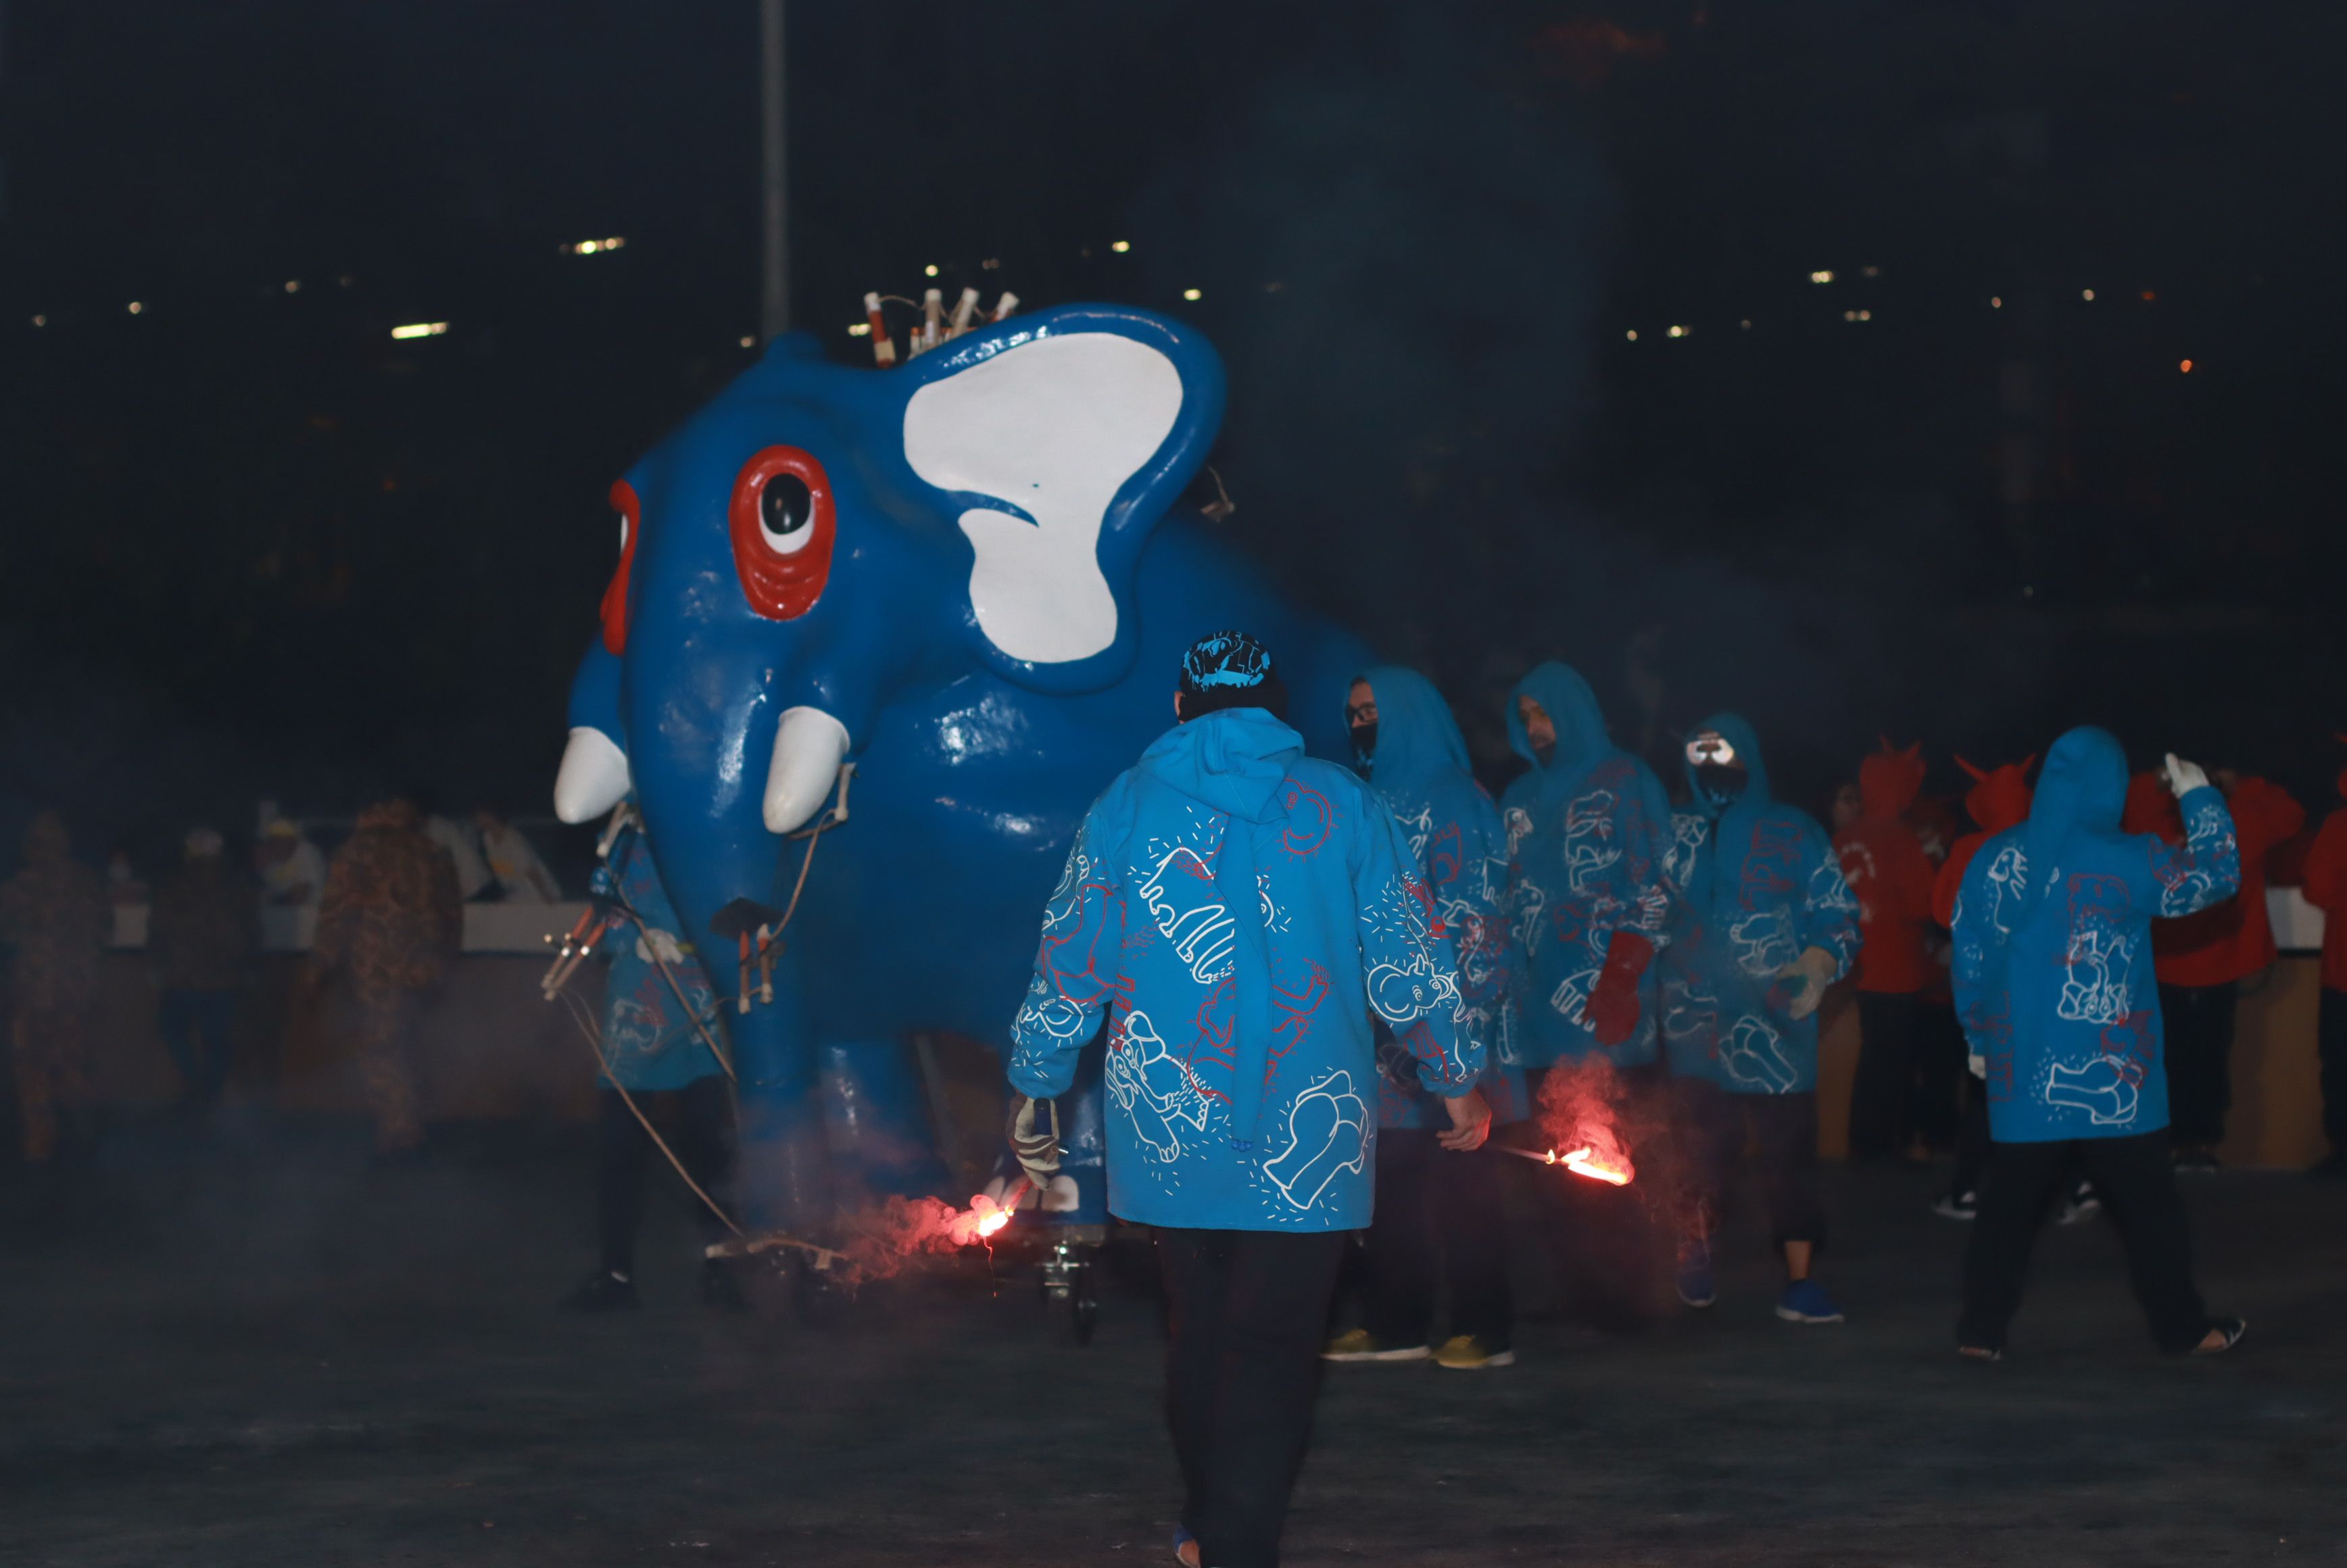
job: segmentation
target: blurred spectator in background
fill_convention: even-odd
[[[239,993],[249,979],[259,946],[259,916],[250,886],[228,869],[221,834],[201,825],[186,835],[181,865],[159,883],[149,914],[148,952],[159,983],[159,1028],[193,1105],[210,1104],[220,1097],[229,1073]]]
[[[102,875],[73,859],[67,826],[56,811],[44,810],[34,817],[22,842],[26,865],[0,886],[0,938],[14,946],[11,971],[12,1040],[23,1156],[28,1163],[46,1162],[58,1152],[61,1113],[74,1115],[86,1100],[86,1050],[90,1016],[97,999],[99,955],[111,932],[112,916]]]
[[[1894,1158],[1906,1151],[1914,1134],[1918,1070],[1915,1045],[1922,1010],[1921,994],[1934,976],[1925,948],[1936,870],[1905,816],[1920,791],[1925,771],[1918,745],[1894,751],[1886,740],[1881,750],[1863,760],[1860,777],[1860,815],[1834,835],[1834,847],[1850,890],[1858,901],[1861,944],[1857,974],[1861,1041],[1850,1110],[1848,1147],[1853,1160]],[[1945,1085],[1952,1109],[1954,1084]],[[1944,1127],[1953,1115],[1935,1119]]]
[[[2318,1174],[2334,1178],[2347,1176],[2347,807],[2337,807],[2328,815],[2303,861],[2301,892],[2306,900],[2325,915],[2318,1027],[2323,1126],[2331,1152],[2314,1169]],[[2347,770],[2338,776],[2338,790],[2347,797]]]
[[[2186,917],[2154,922],[2152,942],[2167,1037],[2172,1140],[2179,1171],[2216,1171],[2230,1101],[2229,1068],[2239,982],[2265,971],[2278,957],[2265,899],[2268,852],[2300,831],[2305,813],[2285,791],[2261,779],[2219,768],[2213,776],[2236,825],[2241,881],[2238,896]],[[2186,830],[2174,795],[2157,773],[2146,772],[2130,780],[2124,829],[2131,833],[2153,833],[2170,845],[2182,844]]]
[[[562,897],[560,887],[527,837],[501,813],[485,804],[475,813],[483,856],[507,902],[556,902]]]
[[[448,856],[461,900],[471,900],[483,893],[490,886],[491,875],[474,839],[473,827],[439,812],[428,801],[417,805],[423,815],[423,830],[426,837]]]
[[[273,803],[263,803],[254,854],[255,870],[261,883],[263,901],[273,906],[314,906],[321,897],[325,874],[324,858],[296,821],[279,814]]]
[[[327,873],[313,957],[319,971],[340,979],[354,1020],[362,1080],[375,1115],[377,1148],[387,1153],[414,1148],[423,1137],[410,1037],[425,994],[439,982],[460,945],[462,907],[451,859],[425,834],[415,805],[403,798],[390,798],[362,810],[354,834],[337,849]]]
[[[110,853],[107,871],[109,903],[117,907],[139,906],[149,902],[150,891],[146,882],[138,876],[132,856],[126,846],[118,845]]]

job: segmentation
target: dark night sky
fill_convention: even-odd
[[[1819,792],[1881,730],[1991,761],[2096,718],[2147,756],[2169,745],[2276,774],[2319,799],[2347,715],[2333,601],[2342,569],[2340,389],[2340,12],[2318,4],[798,4],[793,32],[795,313],[844,358],[860,293],[981,280],[1040,303],[1115,298],[1203,321],[1232,365],[1232,412],[1216,460],[1242,509],[1227,527],[1293,588],[1443,679],[1478,734],[1513,673],[1548,652],[1583,663],[1634,740],[1648,692],[1662,732],[1724,704],[1748,711],[1797,788]],[[242,825],[257,793],[323,814],[389,780],[539,809],[562,736],[561,698],[610,561],[610,479],[746,362],[757,315],[755,4],[485,0],[15,0],[0,63],[0,428],[13,506],[0,538],[0,827],[40,801],[74,803],[88,837],[152,842],[207,813]],[[395,346],[393,323],[446,319],[446,337]],[[562,241],[625,234],[620,254],[568,258]]]

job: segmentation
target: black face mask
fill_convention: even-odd
[[[1700,764],[1695,769],[1695,787],[1713,806],[1724,808],[1741,796],[1748,779],[1747,772],[1741,764]]]
[[[1371,723],[1351,726],[1350,733],[1358,770],[1365,772],[1375,753],[1378,733],[1378,723]]]

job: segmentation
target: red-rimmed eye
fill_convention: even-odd
[[[835,532],[835,507],[824,466],[807,452],[792,446],[772,446],[758,452],[740,470],[730,505],[730,529],[740,580],[752,610],[766,619],[790,620],[805,614],[817,601],[826,583]]]
[[[620,550],[619,563],[601,601],[600,612],[604,646],[614,657],[624,652],[628,624],[628,596],[631,563],[641,528],[641,502],[630,486],[624,479],[615,482],[609,495],[611,507],[620,514]]]

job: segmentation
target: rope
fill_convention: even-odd
[[[691,1190],[736,1237],[746,1234],[692,1176],[685,1166],[618,1079],[600,1036],[584,1005],[566,989],[559,993],[612,1086],[629,1110]]]

